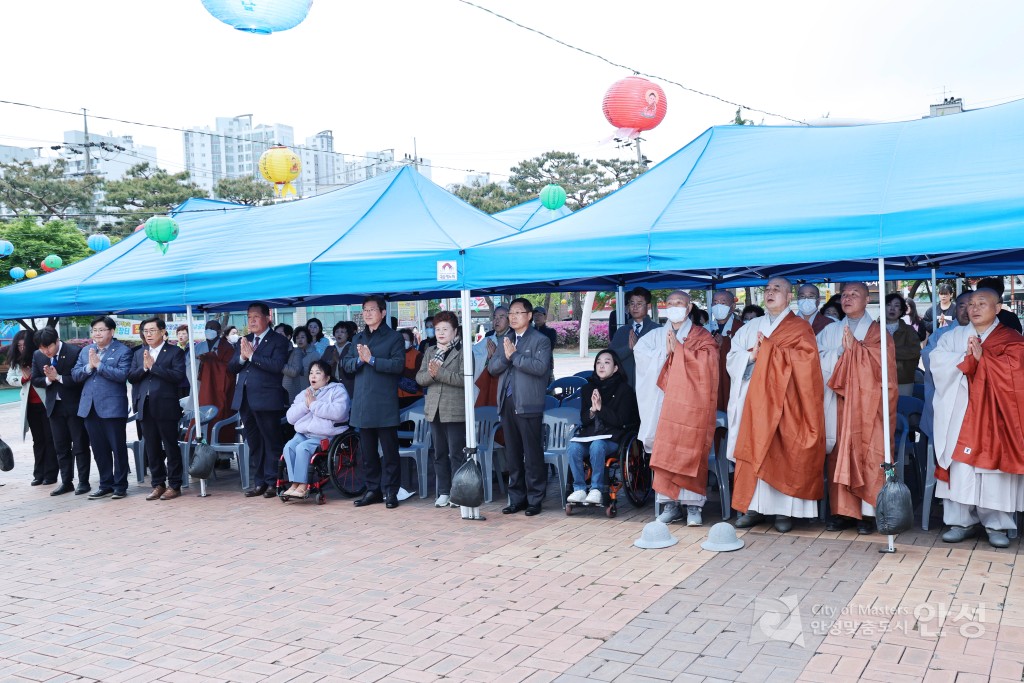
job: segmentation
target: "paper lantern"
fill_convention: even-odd
[[[602,108],[607,121],[617,128],[615,137],[634,140],[642,131],[651,130],[661,123],[667,113],[667,102],[663,89],[653,82],[638,76],[631,76],[615,82],[605,94]]]
[[[5,258],[11,255],[14,251],[14,247],[12,243],[6,240],[0,240],[0,258]]]
[[[133,232],[137,232],[141,231],[145,229],[145,224],[140,224],[135,228]]]
[[[262,176],[267,180],[275,184],[277,195],[282,197],[291,194],[297,194],[295,189],[291,182],[300,176],[301,169],[301,159],[286,146],[274,146],[263,153],[259,160],[259,168]]]
[[[556,184],[548,184],[541,190],[540,195],[541,202],[544,207],[550,210],[556,210],[561,208],[566,202],[566,191],[560,186]]]
[[[177,238],[179,233],[179,227],[175,220],[167,216],[154,216],[147,220],[145,224],[145,232],[147,237],[151,240],[157,243],[158,247],[162,253],[166,254],[169,243]]]
[[[312,0],[202,0],[202,4],[213,17],[238,30],[263,35],[290,29],[296,26],[305,19],[312,4]]]
[[[54,269],[50,267],[46,264],[45,259],[44,260],[40,262],[40,266],[41,270],[45,273],[53,272]]]
[[[19,267],[14,267],[8,272],[11,278],[16,281],[23,279],[26,275],[25,270]]]
[[[58,255],[54,254],[49,254],[51,255],[46,256],[43,262],[45,266],[53,270],[60,268],[63,264],[62,258]]]
[[[87,244],[90,249],[95,252],[100,252],[108,249],[111,245],[109,237],[103,234],[93,234],[88,237]]]
[[[25,275],[28,279],[32,279],[34,278],[38,275],[37,271],[33,269],[28,269],[30,270],[25,271]]]

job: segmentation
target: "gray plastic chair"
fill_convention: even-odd
[[[246,490],[250,487],[249,451],[243,437],[244,429],[240,419],[240,415],[236,414],[213,424],[208,442],[211,447],[219,453],[227,453],[234,457],[239,471],[242,490]],[[230,425],[238,425],[236,431],[239,441],[235,442],[220,442],[220,433],[223,428]]]
[[[544,455],[545,464],[553,466],[557,475],[561,496],[560,505],[564,505],[566,497],[566,486],[568,478],[568,467],[567,450],[569,442],[576,429],[581,425],[581,419],[579,409],[561,407],[544,412],[543,423],[546,433]]]
[[[419,492],[419,498],[426,498],[428,494],[428,467],[429,453],[431,446],[431,434],[428,421],[426,419],[422,400],[406,409],[400,416],[400,422],[412,421],[415,425],[411,437],[413,441],[410,446],[398,449],[400,457],[409,458],[415,462],[417,474]]]
[[[491,502],[493,498],[494,460],[495,443],[494,439],[500,426],[500,418],[496,407],[480,407],[475,410],[478,450],[478,456],[484,479],[485,502]],[[503,494],[507,493],[507,488],[499,472],[498,481],[499,491]]]

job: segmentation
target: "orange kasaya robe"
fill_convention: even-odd
[[[732,325],[728,331],[728,336],[716,336],[716,339],[720,340],[719,353],[719,364],[717,410],[723,411],[727,410],[730,393],[731,384],[731,380],[727,370],[727,357],[732,345],[733,336],[744,326],[740,319],[734,316]]]
[[[682,489],[705,496],[708,478],[708,456],[715,430],[719,364],[717,344],[711,334],[701,327],[693,325],[684,342],[676,345],[673,353],[668,356],[657,383],[664,396],[650,462],[653,473],[653,487],[655,491],[675,500]]]
[[[968,379],[969,400],[957,444],[952,456],[954,460],[979,468],[1014,474],[1024,474],[1024,371],[1024,336],[1008,327],[999,324],[982,344],[982,359],[977,361],[970,352],[959,366]],[[948,471],[943,470],[943,480],[948,482]]]
[[[881,466],[884,461],[881,373],[881,327],[877,322],[871,325],[863,341],[859,342],[840,356],[828,385],[837,395],[837,433],[836,444],[827,459],[830,505],[832,513],[858,519],[862,518],[861,501],[874,506],[885,479]],[[890,444],[894,444],[898,391],[893,338],[888,335],[888,393],[890,420]]]
[[[235,387],[236,375],[227,371],[227,367],[234,353],[234,349],[226,339],[220,339],[215,352],[210,352],[200,355],[197,359],[201,364],[199,371],[199,406],[216,406],[218,410],[213,423],[230,418],[236,413],[231,407]],[[234,442],[236,438],[234,425],[229,425],[221,430],[218,437],[221,442]]]
[[[759,479],[783,494],[807,500],[819,500],[824,494],[823,474],[825,443],[824,410],[824,387],[816,339],[809,324],[798,316],[789,314],[761,344],[748,387],[734,451],[735,464],[733,508],[746,513]]]

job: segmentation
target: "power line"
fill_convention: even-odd
[[[615,62],[601,55],[568,43],[537,29],[532,28],[490,9],[466,0],[455,0],[458,2],[485,12],[527,31],[534,33],[565,47],[597,59],[617,68],[625,69],[631,71],[635,74],[662,81],[676,86],[691,93],[718,101],[732,106],[778,118],[801,125],[810,126],[806,122],[762,109],[741,104],[710,93],[689,87],[679,82],[660,76],[644,72],[632,67]]]

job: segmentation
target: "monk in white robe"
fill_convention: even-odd
[[[1007,531],[1016,529],[1013,513],[1024,510],[1024,444],[1022,440],[1022,410],[1024,406],[1024,380],[1019,371],[1024,364],[1024,337],[997,321],[1002,299],[992,290],[982,289],[972,295],[968,306],[969,324],[957,327],[942,336],[929,360],[935,384],[934,407],[934,442],[936,457],[936,495],[944,500],[944,522],[951,527],[941,536],[944,542],[958,542],[978,535],[983,526],[993,547],[1004,548],[1009,546]]]
[[[790,311],[792,284],[784,278],[774,278],[767,283],[765,294],[766,315],[752,320],[737,332],[726,360],[730,379],[728,459],[735,463],[733,507],[742,513],[735,526],[745,528],[761,523],[767,515],[774,515],[775,530],[784,533],[792,529],[792,517],[812,518],[817,516],[817,504],[823,494],[824,446],[823,387],[814,334],[808,323]]]
[[[868,534],[874,531],[875,501],[884,481],[884,444],[881,383],[881,334],[888,334],[866,311],[869,293],[863,282],[850,282],[842,287],[841,304],[846,317],[840,322],[827,326],[817,337],[825,390],[824,395],[829,503],[832,514],[826,526],[827,531],[837,531],[856,525],[860,534]],[[888,365],[890,417],[890,444],[894,442],[898,388],[895,365],[895,347],[890,334],[888,341]]]

